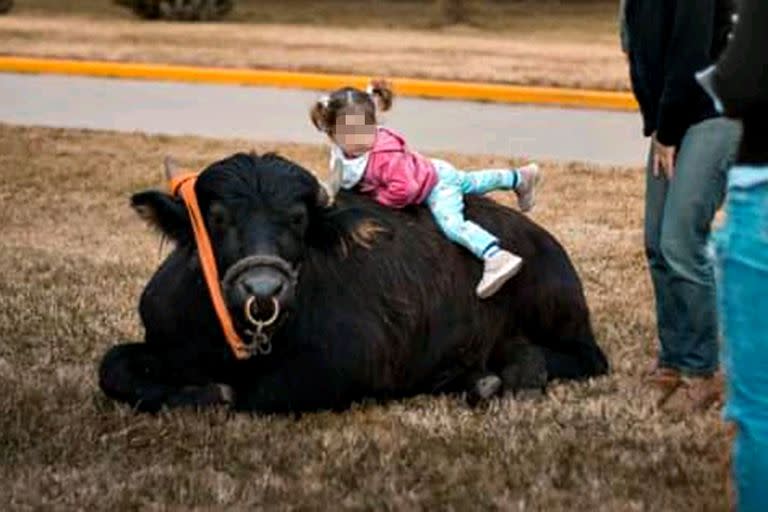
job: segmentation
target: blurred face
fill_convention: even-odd
[[[347,156],[354,157],[359,156],[368,151],[372,148],[375,138],[376,128],[374,124],[366,124],[366,119],[364,113],[357,109],[343,109],[337,116],[333,139],[341,148]]]

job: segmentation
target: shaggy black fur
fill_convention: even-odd
[[[141,297],[140,314],[146,330],[145,343],[120,344],[106,353],[100,368],[100,385],[108,396],[149,412],[165,406],[229,403],[238,409],[262,412],[296,412],[321,409],[342,409],[363,398],[388,399],[418,394],[471,390],[479,378],[496,373],[508,391],[541,386],[551,379],[582,379],[606,373],[609,365],[594,338],[582,285],[565,251],[551,235],[524,216],[482,197],[467,197],[467,216],[499,236],[503,245],[526,258],[523,270],[492,298],[481,302],[474,293],[483,264],[439,233],[428,209],[419,207],[394,212],[356,194],[342,193],[333,207],[318,205],[318,182],[308,171],[278,156],[238,154],[207,167],[195,186],[216,253],[221,275],[239,259],[252,254],[276,255],[300,269],[298,281],[272,339],[273,353],[243,361],[235,360],[221,333],[204,283],[184,207],[178,200],[155,190],[134,195],[133,206],[150,213],[154,222],[177,246],[153,276]],[[231,304],[235,323],[242,328],[238,304]]]

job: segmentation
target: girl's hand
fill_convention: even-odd
[[[320,206],[325,207],[330,207],[334,205],[335,201],[335,193],[336,193],[333,189],[333,187],[323,180],[319,181],[320,186],[318,192],[317,202]]]

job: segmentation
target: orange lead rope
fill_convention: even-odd
[[[204,276],[216,314],[227,342],[236,358],[241,360],[248,359],[252,354],[236,331],[222,295],[218,271],[215,260],[214,253],[205,226],[194,189],[198,174],[189,172],[173,176],[169,183],[172,194],[182,198],[186,206],[192,225],[199,256]]]

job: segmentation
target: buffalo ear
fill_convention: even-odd
[[[168,194],[154,190],[150,190],[134,194],[131,198],[131,206],[145,222],[173,240],[179,242],[187,239],[191,236],[192,230],[186,208],[183,201]]]
[[[309,232],[311,245],[328,249],[339,249],[342,256],[347,257],[353,247],[358,246],[364,249],[371,249],[382,238],[392,238],[394,231],[391,225],[385,219],[356,207],[334,205],[320,210]]]

